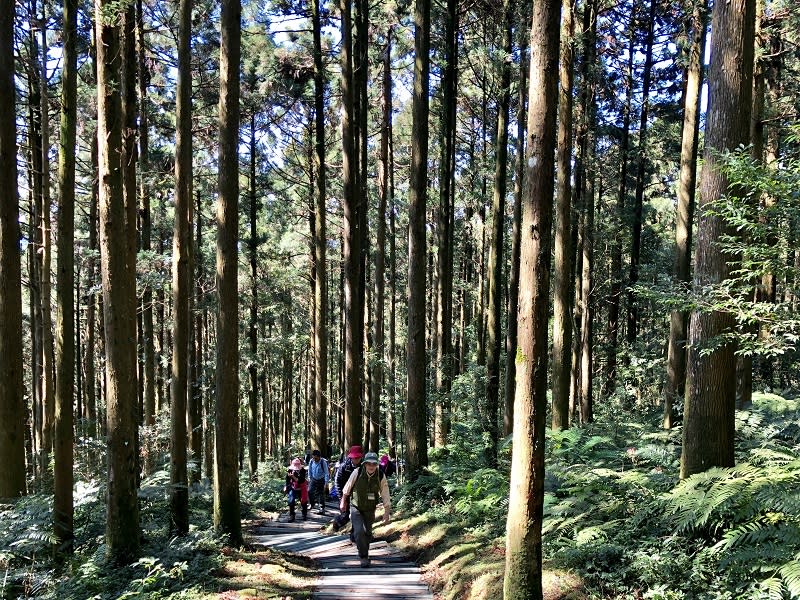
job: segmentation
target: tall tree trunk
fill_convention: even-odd
[[[630,346],[636,341],[639,317],[639,311],[634,294],[633,287],[638,283],[641,246],[642,216],[646,161],[646,145],[650,99],[649,98],[652,78],[654,31],[656,16],[657,0],[651,0],[648,21],[648,30],[645,45],[645,61],[642,77],[642,105],[640,117],[639,138],[637,156],[637,169],[634,199],[632,233],[630,264],[627,298],[627,340]]]
[[[519,351],[517,355],[517,383],[515,400],[511,483],[506,535],[506,559],[503,594],[505,600],[542,599],[542,522],[544,495],[545,420],[547,406],[547,375],[551,238],[557,99],[557,73],[559,52],[559,26],[560,0],[545,0],[534,5],[531,32],[531,59],[529,99],[527,164],[523,208],[519,319]]]
[[[397,308],[397,289],[398,285],[397,276],[396,249],[396,214],[397,210],[394,200],[394,171],[392,129],[392,122],[389,118],[387,125],[388,147],[388,184],[387,200],[389,207],[389,280],[390,290],[388,363],[390,374],[390,384],[388,394],[387,425],[387,440],[389,447],[389,454],[392,459],[397,458],[397,426],[398,418],[396,412],[397,386],[396,318]],[[385,88],[387,106],[392,107],[392,87]]]
[[[517,141],[514,188],[514,203],[512,229],[512,240],[508,294],[506,349],[506,361],[504,395],[503,435],[508,437],[513,431],[513,420],[516,372],[516,359],[518,323],[517,319],[518,309],[520,266],[521,232],[522,199],[525,167],[525,138],[527,114],[527,80],[529,64],[528,55],[528,33],[524,25],[518,29],[520,33],[520,53],[521,59],[519,81],[517,115]],[[525,25],[528,21],[528,3],[521,3],[521,22]]]
[[[148,113],[146,101],[149,82],[149,71],[145,54],[144,19],[141,0],[136,0],[137,20],[137,43],[139,99],[139,165],[140,175],[139,208],[141,249],[146,252],[151,250],[152,220],[150,203],[149,170],[149,128]],[[142,383],[144,400],[144,411],[143,420],[145,425],[151,426],[155,424],[155,365],[153,311],[153,294],[151,286],[147,285],[143,288],[142,303],[142,320],[143,338],[141,342],[143,349]]]
[[[451,425],[451,390],[454,365],[452,347],[453,230],[453,205],[454,193],[455,149],[458,44],[458,4],[456,0],[447,0],[445,24],[444,72],[442,82],[442,93],[440,186],[438,220],[437,284],[436,349],[436,446],[445,446]]]
[[[694,213],[699,137],[700,94],[703,74],[702,61],[705,46],[707,10],[707,0],[694,0],[688,26],[691,33],[691,45],[689,51],[684,94],[684,110],[681,147],[680,170],[677,188],[676,228],[675,233],[675,257],[673,267],[673,281],[678,285],[688,286],[690,279],[690,267],[693,217]],[[670,330],[667,363],[667,378],[665,383],[663,427],[669,430],[673,425],[673,405],[683,396],[686,376],[686,342],[688,331],[688,312],[683,310],[672,310],[670,316]]]
[[[485,450],[485,456],[488,466],[497,467],[500,370],[500,359],[502,336],[502,325],[501,310],[503,290],[502,280],[504,216],[507,182],[508,118],[510,102],[510,87],[511,75],[510,60],[505,60],[502,65],[500,99],[497,109],[495,161],[493,189],[491,240],[487,273],[488,277],[488,294],[486,339],[487,357],[486,405],[487,407],[485,429],[488,434],[488,445]],[[510,57],[512,53],[512,20],[513,4],[508,0],[504,0],[503,49],[506,56]]]
[[[120,23],[110,22],[107,16],[110,10],[108,0],[96,0],[95,16],[97,27],[97,75],[100,239],[106,364],[106,384],[108,472],[106,540],[108,557],[117,564],[127,564],[138,555],[140,534],[137,488],[137,473],[135,404],[137,399],[136,354],[130,350],[136,343],[136,319],[135,246],[130,243],[135,237],[135,214],[130,216],[123,194],[122,132],[124,115],[122,108],[122,51]]]
[[[598,0],[592,0],[584,5],[583,26],[584,48],[584,59],[582,67],[583,83],[583,123],[581,127],[585,132],[582,147],[584,182],[582,186],[584,214],[581,220],[581,239],[582,265],[580,298],[581,312],[579,354],[580,366],[578,370],[580,374],[580,380],[577,386],[578,390],[580,421],[584,424],[593,422],[593,383],[594,367],[593,363],[594,292],[594,238],[595,184],[597,169],[595,161],[597,124],[595,103],[596,91],[596,78],[594,67],[596,60]]]
[[[59,544],[59,551],[72,552],[73,528],[74,441],[73,424],[73,395],[75,391],[75,311],[74,288],[75,284],[74,263],[75,163],[76,148],[77,94],[77,0],[64,0],[64,34],[58,173],[59,184],[57,290],[56,335],[56,363],[57,371],[55,397],[54,460],[54,501],[53,510],[54,532]]]
[[[51,305],[51,274],[52,254],[50,176],[50,141],[49,102],[47,68],[48,59],[46,6],[43,2],[42,8],[41,35],[41,72],[39,80],[40,88],[41,142],[41,206],[40,223],[42,244],[40,256],[41,304],[43,387],[44,420],[43,425],[43,451],[45,456],[49,453],[53,445],[55,414],[55,391],[54,344]]]
[[[203,244],[202,231],[202,214],[201,195],[197,194],[195,225],[194,265],[195,269],[195,305],[204,307],[195,311],[194,320],[193,349],[189,350],[195,355],[190,365],[192,386],[189,403],[190,446],[194,460],[189,475],[190,481],[197,484],[201,481],[201,468],[203,456],[204,423],[203,398],[203,380],[205,380],[204,327],[206,309],[204,299],[203,285],[205,278],[202,251]],[[209,474],[211,469],[206,469],[202,471]]]
[[[749,125],[752,106],[755,0],[732,0],[727,3],[714,3],[712,17],[712,32],[711,65],[709,75],[709,109],[706,126],[704,159],[700,191],[700,217],[695,255],[694,289],[698,293],[707,286],[722,283],[730,276],[732,257],[724,253],[717,243],[721,235],[733,234],[720,217],[707,210],[708,205],[729,191],[729,184],[719,165],[719,153],[732,150],[749,141]],[[715,466],[729,467],[734,465],[735,364],[734,345],[729,342],[721,343],[709,350],[707,344],[735,328],[734,315],[718,311],[706,312],[694,310],[691,316],[681,464],[681,479]]]
[[[557,181],[554,251],[555,257],[553,280],[554,289],[552,391],[552,429],[566,430],[569,426],[569,404],[572,328],[572,304],[574,257],[572,246],[571,202],[572,140],[573,117],[572,112],[574,45],[574,0],[562,0],[561,42],[558,99]]]
[[[314,287],[314,397],[311,404],[312,438],[312,445],[327,456],[328,434],[328,398],[327,394],[328,376],[328,316],[327,307],[328,297],[326,252],[327,248],[327,216],[326,207],[327,185],[325,140],[325,105],[324,100],[325,78],[321,39],[321,20],[319,0],[314,0],[312,6],[314,54],[314,83],[315,95],[314,104],[315,138],[314,144],[316,177],[313,242],[315,282]]]
[[[248,337],[250,354],[251,358],[248,365],[248,373],[250,386],[248,404],[248,453],[249,467],[251,480],[257,480],[258,446],[258,372],[255,358],[258,354],[258,310],[259,306],[258,297],[258,232],[257,227],[258,205],[256,182],[257,149],[256,138],[255,109],[250,116],[250,191],[249,206],[250,236],[249,243],[251,284],[250,315],[248,326]]]
[[[191,34],[192,0],[180,0],[179,8],[178,59],[178,75],[176,95],[175,215],[173,232],[172,289],[173,311],[173,343],[170,386],[171,390],[170,417],[171,428],[170,447],[170,485],[171,533],[182,536],[189,531],[188,499],[187,438],[188,371],[190,346],[190,295],[191,291],[190,270],[191,223],[193,195],[192,191],[191,70]]]
[[[25,449],[25,419],[26,409],[24,397],[21,283],[19,205],[17,186],[17,153],[15,109],[14,21],[15,7],[13,0],[2,0],[0,7],[0,187],[6,195],[0,205],[0,354],[3,358],[0,362],[0,459],[4,463],[0,473],[0,498],[10,499],[26,494]]]
[[[88,296],[88,301],[86,321],[86,350],[84,354],[85,409],[86,431],[87,436],[93,439],[97,436],[97,394],[96,390],[97,378],[95,355],[97,320],[96,309],[98,302],[98,296],[93,293]],[[95,254],[98,249],[98,233],[99,229],[98,216],[99,200],[98,155],[98,146],[97,129],[91,134],[91,157],[92,173],[91,194],[89,203],[88,247],[90,254],[87,264],[88,289],[97,285],[98,275]]]
[[[410,171],[408,243],[408,271],[407,294],[408,309],[407,334],[407,395],[405,421],[406,443],[406,466],[411,479],[415,479],[428,464],[427,449],[427,408],[425,382],[426,378],[425,315],[425,281],[428,143],[430,40],[430,0],[415,0],[414,9],[415,32],[414,37],[415,61],[412,112],[411,167]]]
[[[342,122],[342,168],[343,174],[344,238],[343,257],[344,281],[345,355],[345,447],[359,442],[363,439],[361,398],[362,364],[361,330],[358,316],[362,314],[359,304],[359,270],[361,251],[358,227],[359,223],[358,174],[359,164],[354,131],[357,127],[353,106],[354,94],[358,92],[354,85],[352,52],[353,44],[350,0],[340,0],[342,39],[341,64]]]
[[[219,198],[217,206],[217,288],[218,292],[216,394],[214,485],[214,525],[218,532],[226,534],[231,544],[237,546],[242,542],[238,477],[239,433],[238,372],[239,357],[238,342],[238,176],[239,116],[241,37],[241,0],[222,0],[221,20],[219,130]]]
[[[619,326],[619,317],[622,289],[622,248],[620,239],[625,213],[625,199],[627,191],[628,162],[630,129],[633,88],[633,73],[635,26],[635,16],[633,10],[630,17],[629,30],[628,63],[625,78],[626,98],[623,110],[623,121],[619,151],[620,161],[620,171],[617,201],[616,229],[617,234],[611,242],[610,261],[611,289],[607,300],[608,306],[607,334],[608,342],[608,353],[605,369],[602,395],[606,397],[613,393],[616,385]]]

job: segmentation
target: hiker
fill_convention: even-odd
[[[345,459],[341,461],[334,477],[334,484],[336,495],[340,500],[343,498],[342,493],[344,487],[353,472],[359,468],[363,455],[362,446],[351,446]],[[349,510],[346,505],[345,508],[340,508],[340,514],[335,517],[333,527],[336,532],[346,525],[350,519]],[[351,541],[355,541],[353,534],[351,533]]]
[[[383,524],[389,524],[391,504],[387,478],[383,474],[378,467],[379,462],[377,454],[369,451],[364,457],[364,465],[353,471],[344,487],[340,507],[345,512],[349,500],[350,512],[350,517],[360,560],[360,567],[365,568],[370,566],[369,551],[369,545],[372,539],[372,527],[375,520],[375,512],[378,502],[382,501],[384,509],[383,518]]]
[[[302,459],[297,457],[292,460],[286,476],[286,483],[284,487],[284,493],[287,493],[287,500],[289,508],[289,522],[295,522],[295,506],[298,499],[300,500],[303,520],[307,520],[308,504],[309,500],[307,474]]]
[[[329,474],[328,461],[321,456],[321,450],[315,449],[312,453],[312,458],[308,465],[308,472],[310,484],[310,495],[312,506],[316,503],[319,509],[319,514],[325,515],[325,503],[329,479]]]
[[[387,454],[383,454],[380,459],[379,467],[382,473],[387,477],[392,476],[396,471],[396,463],[390,459],[390,458]]]

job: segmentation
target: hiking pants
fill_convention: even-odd
[[[375,520],[375,511],[370,511],[362,512],[356,507],[351,504],[350,512],[352,527],[358,552],[360,558],[369,558],[369,546],[372,540],[372,527]]]
[[[323,512],[325,509],[325,483],[324,479],[312,479],[310,483],[310,488],[309,493],[312,504],[317,503]]]

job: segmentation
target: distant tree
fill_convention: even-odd
[[[239,171],[238,167],[241,36],[241,4],[239,0],[223,0],[221,12],[219,129],[219,196],[217,208],[217,292],[219,305],[216,330],[217,340],[214,485],[214,525],[218,532],[226,534],[231,544],[237,546],[242,543],[238,473],[239,447],[239,393],[238,300],[238,221]]]
[[[22,314],[19,209],[17,186],[17,144],[16,139],[14,23],[15,5],[14,0],[1,0],[0,5],[0,188],[4,197],[0,204],[0,354],[3,358],[0,362],[0,459],[4,467],[0,470],[0,498],[9,499],[26,494],[25,450],[25,409],[23,382]]]
[[[572,245],[572,187],[571,183],[572,171],[573,90],[574,56],[574,22],[575,2],[571,0],[562,0],[562,11],[558,117],[557,176],[553,283],[554,291],[552,404],[552,428],[563,430],[569,428],[570,366],[572,331],[572,304],[574,256]]]
[[[517,381],[514,411],[513,447],[509,506],[506,531],[506,556],[503,595],[504,600],[542,599],[542,527],[544,494],[545,420],[547,409],[547,380],[551,238],[556,136],[557,80],[560,34],[559,28],[560,0],[544,0],[533,5],[531,32],[531,62],[529,92],[527,166],[523,202],[519,313],[519,338],[517,354]]]
[[[687,285],[690,280],[690,268],[693,214],[694,215],[699,134],[701,89],[703,76],[702,62],[704,54],[708,8],[705,0],[693,0],[691,12],[687,17],[691,38],[684,88],[684,115],[683,119],[679,177],[677,184],[677,200],[675,238],[675,253],[673,276],[675,283]],[[670,313],[670,332],[668,345],[667,372],[664,393],[664,406],[663,427],[669,429],[673,424],[673,408],[675,401],[683,396],[686,377],[686,343],[688,332],[688,312],[676,309]]]
[[[430,0],[415,0],[414,11],[415,32],[414,37],[415,60],[412,111],[411,163],[409,187],[408,266],[407,299],[408,303],[407,332],[407,397],[405,419],[405,427],[407,443],[407,468],[412,478],[418,475],[428,463],[427,452],[428,443],[427,428],[426,378],[426,271],[426,233],[428,169],[428,150],[430,20],[431,5]]]
[[[504,235],[505,200],[507,184],[508,142],[508,126],[511,92],[511,58],[504,60],[501,68],[500,97],[497,110],[496,133],[495,166],[493,185],[491,236],[487,276],[488,296],[486,337],[487,359],[486,363],[487,371],[486,396],[487,400],[486,423],[485,427],[488,434],[488,445],[485,451],[485,456],[488,464],[494,468],[497,464],[499,401],[500,379],[500,359],[502,336],[502,324],[501,311],[503,291],[502,274]],[[502,42],[504,55],[510,57],[512,53],[512,35],[513,5],[510,0],[504,0],[503,7]]]
[[[712,40],[707,123],[705,133],[705,148],[700,190],[700,218],[698,223],[693,290],[700,295],[710,286],[722,283],[730,277],[734,257],[727,255],[717,242],[722,235],[734,233],[721,217],[707,208],[726,193],[737,193],[730,187],[720,164],[720,154],[748,143],[752,102],[755,0],[732,0],[726,3],[715,2],[712,15]],[[733,332],[735,325],[734,314],[717,310],[705,313],[696,308],[691,315],[681,463],[681,479],[715,466],[730,467],[734,465],[734,428],[736,379],[736,363],[733,342],[719,337]]]
[[[74,436],[73,429],[73,399],[75,391],[75,364],[74,247],[76,123],[77,119],[77,0],[64,0],[64,10],[61,109],[58,168],[59,206],[58,215],[57,258],[56,369],[54,447],[54,502],[53,509],[54,531],[62,551],[71,552],[73,535]]]
[[[321,0],[313,0],[312,11],[314,73],[314,112],[315,134],[314,146],[316,174],[315,178],[313,247],[314,279],[314,320],[313,327],[314,345],[314,381],[312,407],[312,438],[314,447],[320,449],[325,455],[328,442],[328,399],[327,395],[328,375],[328,270],[326,262],[327,236],[327,213],[326,209],[327,193],[325,135],[325,78],[321,34],[322,22],[320,10]]]
[[[173,344],[170,386],[171,390],[170,487],[171,527],[176,535],[185,535],[189,529],[188,498],[187,439],[188,372],[190,345],[190,298],[192,285],[190,279],[191,269],[190,258],[192,223],[192,162],[191,37],[192,0],[180,0],[179,8],[178,57],[178,71],[176,99],[175,194],[175,211],[173,235],[172,270]]]

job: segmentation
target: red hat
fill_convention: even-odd
[[[363,458],[363,453],[361,445],[353,445],[350,449],[347,455],[348,458]]]

